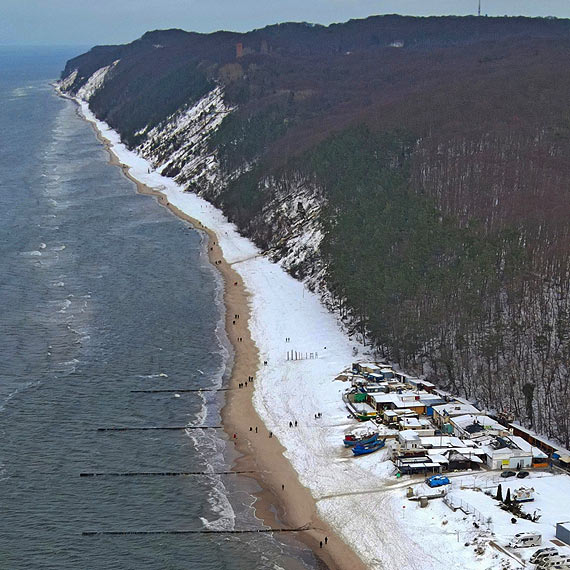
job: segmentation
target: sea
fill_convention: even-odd
[[[57,96],[51,83],[58,78],[66,60],[86,50],[79,47],[0,47],[0,569],[15,570],[116,569],[183,570],[309,570],[323,567],[308,549],[290,535],[227,531],[262,529],[252,507],[258,486],[253,480],[234,474],[218,474],[232,470],[234,447],[218,426],[233,355],[224,330],[221,278],[207,260],[204,235],[170,213],[153,198],[137,194],[135,186],[113,165],[90,125],[81,118],[74,103]],[[207,426],[212,429],[108,429]]]

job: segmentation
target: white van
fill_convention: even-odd
[[[507,546],[514,548],[518,548],[538,546],[541,544],[541,534],[537,533],[527,532],[517,533],[510,542]]]
[[[566,556],[557,555],[545,559],[541,559],[535,568],[542,570],[563,570],[570,569],[570,557]]]
[[[539,564],[545,558],[560,555],[557,549],[553,547],[546,547],[536,550],[532,555],[528,561],[532,564]]]

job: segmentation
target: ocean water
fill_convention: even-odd
[[[58,98],[50,85],[69,58],[84,50],[76,48],[0,49],[0,569],[173,569],[209,570],[306,569],[321,567],[310,552],[293,539],[261,534],[151,534],[83,535],[87,531],[148,531],[261,529],[251,509],[256,483],[234,475],[201,475],[181,477],[81,477],[80,473],[167,472],[213,472],[231,469],[233,451],[222,430],[128,431],[98,431],[102,427],[219,425],[224,392],[144,393],[136,390],[219,388],[226,382],[232,354],[223,329],[220,278],[206,259],[203,235],[159,206],[153,198],[141,196],[117,168],[109,165],[108,156],[90,128],[78,115],[74,103]]]

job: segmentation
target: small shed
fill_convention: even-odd
[[[399,432],[398,436],[398,440],[400,445],[403,450],[414,450],[423,448],[419,435],[415,431],[411,430],[404,430]]]

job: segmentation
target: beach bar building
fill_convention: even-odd
[[[506,438],[496,437],[487,444],[481,447],[485,452],[486,462],[489,468],[494,470],[503,469],[515,469],[530,468],[532,465],[532,454],[530,451],[521,449],[513,442]]]

